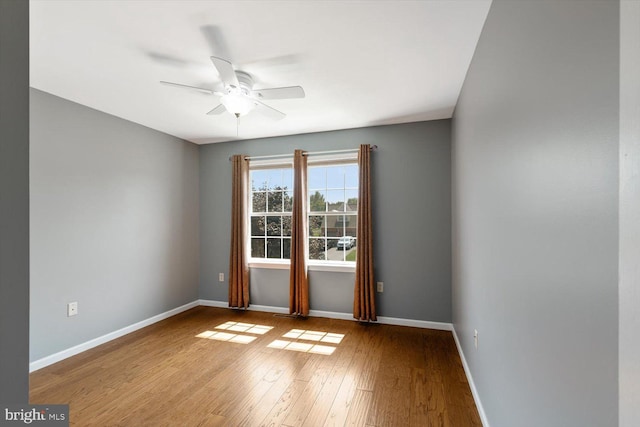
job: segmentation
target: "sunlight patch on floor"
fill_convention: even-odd
[[[214,328],[221,331],[213,331],[207,330],[195,336],[200,338],[244,344],[248,344],[254,341],[257,337],[252,335],[263,335],[273,329],[273,326],[262,325],[229,321],[219,325]]]
[[[340,343],[344,337],[344,334],[340,334],[320,331],[304,330],[297,329],[293,329],[283,335],[284,338],[297,339],[320,342],[336,344]]]
[[[325,355],[332,355],[337,347],[322,344],[330,344],[337,345],[341,343],[344,337],[344,334],[310,330],[293,329],[282,335],[282,338],[287,338],[287,340],[278,339],[271,342],[267,347],[278,349]],[[195,337],[219,341],[247,344],[251,343],[258,337],[253,335],[263,335],[272,330],[273,326],[262,325],[256,324],[229,321],[215,326],[214,330],[208,330],[200,333]]]
[[[257,337],[253,336],[249,336],[240,334],[235,334],[226,332],[210,331],[205,331],[195,336],[199,338],[204,338],[213,340],[230,342],[244,344],[248,344],[255,340]]]
[[[331,355],[335,351],[336,347],[308,343],[287,341],[285,340],[275,340],[266,347],[294,351],[303,352],[326,355]]]
[[[260,335],[263,335],[270,331],[273,327],[271,326],[254,324],[237,322],[228,321],[215,327],[215,329],[219,329],[238,332],[242,332]]]

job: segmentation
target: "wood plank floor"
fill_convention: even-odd
[[[70,404],[70,424],[76,426],[405,426],[482,426],[452,336],[451,332],[385,325],[363,325],[356,322],[322,318],[295,319],[254,311],[247,312],[207,307],[198,307],[35,372],[30,375],[30,403]]]

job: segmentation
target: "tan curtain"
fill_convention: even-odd
[[[360,146],[358,158],[359,170],[359,184],[357,222],[357,238],[356,273],[354,295],[354,318],[363,321],[377,321],[375,305],[375,283],[373,258],[371,192],[370,182],[370,145],[364,144]]]
[[[307,316],[309,312],[309,291],[306,260],[307,260],[307,172],[307,159],[302,150],[295,150],[294,155],[294,188],[291,231],[290,288],[290,300],[289,302],[290,314],[297,314],[303,316]]]
[[[247,240],[248,227],[247,222],[247,217],[249,169],[246,157],[242,155],[233,155],[232,160],[232,203],[231,236],[229,280],[229,307],[240,307],[247,308],[249,304],[249,278]]]

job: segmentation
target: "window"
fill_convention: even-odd
[[[355,158],[343,159],[308,160],[308,215],[309,233],[308,244],[310,264],[355,263],[357,239],[358,166]],[[291,228],[291,216],[293,200],[293,169],[289,163],[272,164],[255,162],[250,166],[250,236],[251,256],[252,260],[290,260]]]
[[[284,259],[290,259],[291,225],[291,216],[293,196],[292,190],[293,182],[292,170],[290,166],[265,169],[250,169],[251,188],[250,214],[251,258]]]
[[[355,262],[357,237],[358,164],[351,161],[347,163],[333,163],[327,162],[308,164],[308,187],[309,259],[321,261]]]

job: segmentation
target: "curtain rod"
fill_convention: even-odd
[[[335,154],[342,153],[355,152],[359,151],[358,147],[353,149],[335,150],[322,151],[310,152],[304,152],[303,155],[308,156],[330,154]],[[272,155],[254,156],[246,157],[246,160],[255,160],[264,159],[281,158],[292,157],[292,154],[275,154],[277,155]],[[377,151],[377,145],[373,145],[370,147],[370,151]],[[233,157],[229,157],[229,161],[231,161]]]

